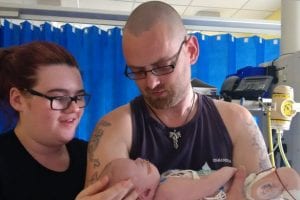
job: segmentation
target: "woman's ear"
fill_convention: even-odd
[[[191,65],[196,63],[197,62],[200,50],[200,49],[197,37],[193,35],[190,35],[190,37],[187,41],[188,51],[190,55],[190,63]]]
[[[15,110],[19,112],[22,111],[25,103],[23,100],[23,96],[20,90],[15,87],[12,87],[10,90],[9,100],[10,104]]]

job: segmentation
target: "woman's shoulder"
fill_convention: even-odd
[[[85,165],[86,161],[87,151],[88,146],[88,142],[84,140],[78,138],[74,138],[67,144],[67,148],[70,155],[71,159],[73,163],[77,163],[79,165]]]
[[[17,136],[16,138],[15,134],[13,130],[3,133],[0,133],[0,149],[5,147],[10,144],[10,143],[18,141],[17,140]]]
[[[78,149],[76,148],[83,149],[87,149],[88,143],[88,142],[82,139],[78,138],[75,138],[71,140],[67,145],[69,148],[73,148]]]

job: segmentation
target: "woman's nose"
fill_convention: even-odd
[[[77,112],[81,110],[83,108],[80,108],[78,104],[76,103],[78,102],[72,101],[71,102],[67,109],[65,109],[65,111],[70,112]]]

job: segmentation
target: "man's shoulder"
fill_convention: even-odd
[[[243,117],[247,115],[249,115],[249,111],[244,107],[236,103],[228,102],[221,100],[213,100],[215,105],[220,113],[221,116],[230,117],[230,118],[237,117]]]
[[[130,117],[130,112],[131,114],[130,108],[130,104],[128,103],[118,107],[105,115],[101,120],[113,120],[113,121],[117,120],[121,120],[127,117]]]
[[[101,118],[98,122],[96,126],[94,132],[98,134],[97,135],[101,134],[101,136],[104,132],[109,132],[110,134],[108,135],[112,136],[114,135],[114,136],[126,133],[130,130],[131,130],[131,117],[130,104],[126,104],[122,106],[121,106],[110,112]]]
[[[234,141],[236,137],[238,137],[239,134],[248,122],[253,120],[253,118],[250,112],[244,107],[240,105],[235,103],[227,102],[220,100],[214,100],[215,104],[224,123],[232,140]]]

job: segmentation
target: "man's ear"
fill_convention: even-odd
[[[200,49],[197,37],[193,35],[190,35],[190,37],[187,42],[188,50],[188,51],[190,55],[190,63],[191,65],[196,63],[197,62],[200,50]]]
[[[25,103],[24,100],[24,98],[20,90],[15,87],[12,87],[10,90],[9,100],[10,104],[15,110],[19,112],[22,111]]]

